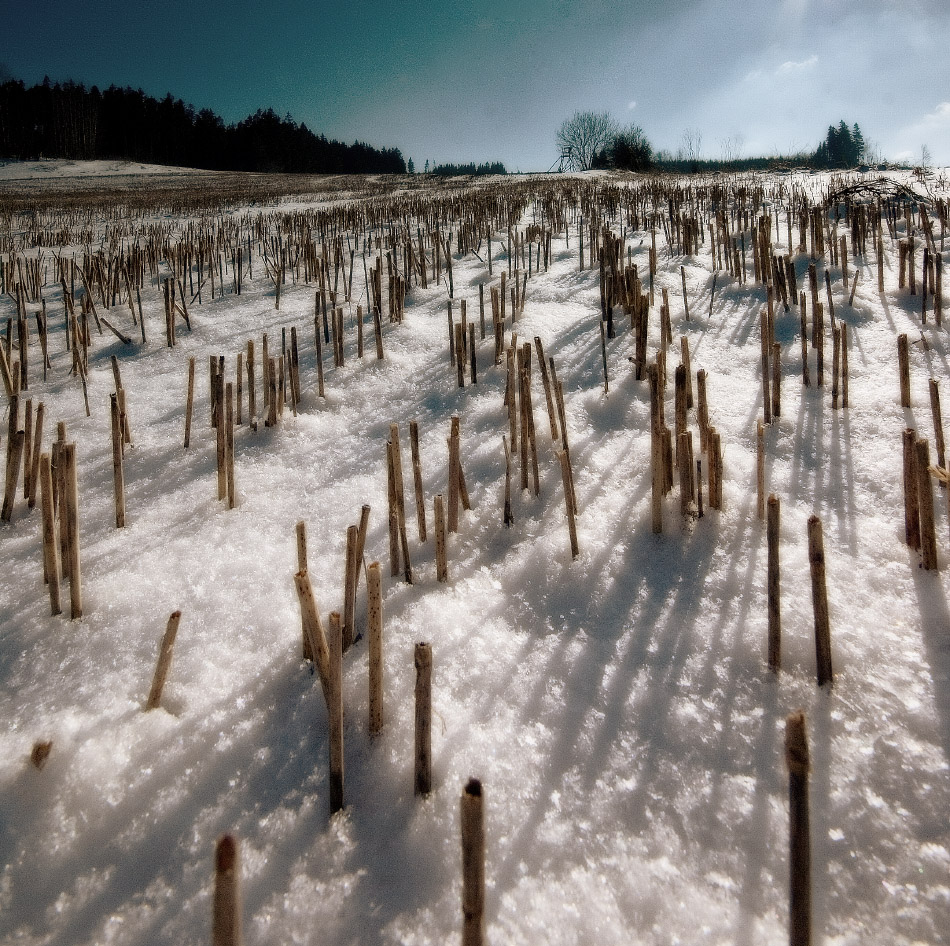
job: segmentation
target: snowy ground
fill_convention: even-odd
[[[67,200],[84,205],[83,197],[100,194],[104,190],[128,196],[134,204],[140,203],[144,195],[162,191],[170,203],[180,207],[175,195],[210,194],[217,198],[228,197],[231,202],[276,203],[277,199],[288,194],[306,196],[312,206],[317,194],[339,196],[345,191],[365,192],[375,187],[379,177],[374,175],[273,175],[250,172],[220,172],[116,160],[85,161],[62,159],[36,161],[0,161],[0,198],[12,195],[31,198],[44,206]]]
[[[797,308],[777,318],[783,363],[782,416],[766,431],[768,488],[782,499],[783,673],[766,670],[766,533],[755,512],[755,423],[761,412],[759,320],[763,289],[719,275],[711,312],[709,237],[698,256],[669,258],[662,240],[658,287],[670,287],[675,337],[688,336],[694,369],[707,369],[711,416],[725,448],[724,508],[684,526],[676,490],[665,502],[663,535],[650,531],[649,388],[632,377],[633,338],[625,325],[609,344],[610,392],[602,390],[597,271],[579,271],[576,227],[556,240],[551,270],[531,278],[518,338],[541,338],[563,381],[578,496],[580,558],[571,560],[560,475],[536,372],[534,394],[542,479],[539,499],[514,487],[514,526],[503,527],[504,369],[492,367],[492,336],[479,344],[479,384],[459,390],[446,352],[446,287],[411,290],[404,323],[385,327],[386,360],[358,359],[349,309],[345,368],[327,365],[327,398],[317,398],[313,342],[313,286],[287,287],[275,312],[272,284],[258,273],[246,292],[191,307],[194,330],[166,349],[158,289],[143,292],[150,341],[127,347],[109,335],[93,338],[87,420],[63,343],[59,288],[44,290],[55,328],[50,382],[34,373],[29,394],[46,404],[46,436],[60,419],[78,445],[84,618],[51,617],[42,579],[39,513],[20,500],[0,540],[0,941],[12,944],[185,944],[209,942],[214,840],[228,830],[240,838],[247,943],[443,943],[457,941],[461,924],[458,798],[469,775],[483,779],[486,800],[488,941],[498,943],[780,944],[787,941],[787,779],[782,750],[786,713],[806,709],[811,743],[815,941],[831,944],[950,942],[950,562],[944,493],[935,488],[940,572],[924,572],[902,539],[901,432],[908,425],[933,438],[927,379],[949,377],[946,332],[919,321],[919,298],[897,289],[896,254],[889,240],[883,297],[870,248],[852,307],[833,268],[836,315],[851,328],[850,409],[832,411],[829,388],[802,387]],[[345,532],[371,504],[367,559],[384,563],[386,725],[382,736],[369,740],[365,639],[345,656],[346,810],[328,819],[327,714],[319,684],[301,659],[294,523],[308,522],[311,577],[322,612],[341,609]],[[249,337],[279,347],[281,326],[301,332],[302,411],[273,429],[236,431],[237,509],[216,501],[215,440],[208,422],[208,354],[226,354],[228,374]],[[388,578],[385,453],[390,421],[398,422],[407,460],[408,421],[418,419],[430,530],[433,495],[446,490],[449,417],[461,416],[462,461],[474,505],[449,543],[449,584],[436,583],[433,542],[419,543],[411,498],[408,519],[415,584]],[[816,688],[806,523],[813,512],[823,520],[836,680],[832,690]],[[434,792],[424,800],[413,795],[413,644],[430,640],[434,656]],[[109,418],[110,354],[119,356],[135,443],[126,455],[127,528],[114,529]],[[165,620],[177,608],[184,612],[162,710],[142,712]],[[478,317],[478,283],[490,284],[485,264],[471,255],[454,260],[455,295]],[[895,336],[910,334],[913,408],[899,407]],[[199,364],[193,447],[182,449],[187,358]],[[34,742],[54,742],[42,772],[28,762]],[[693,320],[683,321],[679,266],[686,266]],[[649,234],[627,234],[643,273]],[[795,258],[800,285],[807,285],[807,255]],[[651,310],[651,352],[660,341],[655,310]],[[16,314],[11,298],[2,298],[0,318]],[[506,259],[495,241],[495,280]]]
[[[75,184],[77,179],[126,177],[125,176],[147,177],[180,175],[199,176],[209,173],[191,169],[170,167],[162,165],[153,165],[121,160],[104,160],[88,161],[61,159],[51,159],[32,161],[0,161],[0,181],[25,181],[38,179],[71,178]]]

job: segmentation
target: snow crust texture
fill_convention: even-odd
[[[921,318],[920,264],[927,237],[915,205],[917,294],[899,286],[897,241],[908,238],[902,203],[894,234],[883,226],[885,292],[878,292],[875,242],[856,255],[843,201],[823,210],[827,228],[848,241],[848,284],[831,256],[798,251],[798,209],[788,247],[787,208],[814,205],[849,178],[798,175],[656,182],[595,176],[411,190],[394,181],[392,197],[335,195],[185,215],[109,204],[65,223],[85,238],[36,248],[31,241],[53,218],[6,215],[2,261],[42,259],[52,365],[44,382],[32,302],[27,397],[45,406],[44,452],[61,420],[77,449],[84,617],[52,616],[43,579],[40,504],[29,510],[20,484],[11,520],[0,527],[0,943],[28,946],[209,943],[215,840],[228,831],[238,836],[246,944],[445,944],[461,938],[460,793],[471,775],[484,784],[487,941],[498,944],[776,944],[788,942],[788,777],[783,756],[785,715],[804,708],[810,746],[814,941],[830,944],[936,944],[950,941],[950,635],[947,491],[932,477],[939,569],[926,572],[905,541],[901,432],[911,426],[935,448],[928,380],[948,378],[947,331]],[[651,361],[661,344],[659,308],[667,289],[674,343],[668,352],[667,424],[674,424],[673,374],[685,336],[693,371],[706,370],[710,416],[723,445],[723,508],[681,516],[678,484],[663,500],[661,535],[652,531],[650,386],[635,377],[630,317],[618,303],[602,368],[600,269],[579,263],[580,238],[589,256],[592,222],[623,239],[621,266],[635,265],[646,293],[655,223],[657,263],[647,345]],[[760,327],[767,289],[753,278],[750,227],[766,213],[776,254],[789,255],[805,295],[813,262],[823,305],[828,271],[836,321],[849,329],[849,407],[832,408],[830,319],[825,311],[825,385],[802,384],[799,307],[775,301],[774,336],[781,349],[781,415],[765,428],[766,490],[781,499],[782,671],[767,670],[767,525],[757,517],[756,423],[762,414]],[[329,817],[328,716],[319,678],[302,658],[295,523],[306,522],[310,579],[323,618],[342,609],[346,531],[371,506],[365,560],[383,565],[385,728],[370,738],[365,581],[358,585],[355,644],[344,656],[345,810]],[[578,558],[571,557],[563,483],[535,354],[530,375],[541,491],[521,490],[520,451],[512,453],[512,525],[504,526],[506,366],[494,362],[490,291],[526,268],[533,253],[522,313],[505,321],[505,343],[540,340],[562,383],[577,501]],[[64,300],[55,260],[144,246],[151,228],[165,228],[157,277],[146,268],[141,297],[148,339],[145,345],[124,301],[96,308],[134,341],[92,331],[87,374],[90,417],[65,344]],[[265,427],[258,365],[258,430],[244,422],[234,431],[235,509],[217,499],[215,430],[210,426],[209,356],[223,356],[229,382],[249,339],[279,355],[297,327],[302,402]],[[198,234],[238,235],[254,257],[239,296],[223,242],[224,293],[184,277],[191,330],[179,318],[176,347],[166,347],[161,280],[172,272],[167,250]],[[377,360],[364,274],[394,231],[425,242],[428,288],[410,280],[402,321],[389,321],[384,248],[383,360]],[[318,394],[313,311],[321,283],[292,254],[309,239],[319,255],[342,238],[343,368],[324,344],[325,397]],[[484,285],[487,334],[476,331],[478,380],[460,389],[447,345],[448,271],[433,278],[434,223],[452,248],[453,317],[479,326],[479,285]],[[433,792],[414,796],[414,643],[425,640],[433,647]],[[823,527],[835,684],[818,689],[806,521],[816,513]],[[461,463],[471,501],[448,540],[448,583],[436,581],[432,498],[447,493],[451,416],[460,418]],[[400,427],[413,584],[390,574],[386,457],[391,422]],[[113,354],[120,365],[132,438],[125,452],[126,527],[115,528],[110,411]],[[485,230],[460,254],[457,237],[484,196],[520,211],[509,227],[526,240],[524,259],[510,260],[508,226],[492,216],[492,276]],[[167,617],[183,612],[161,708],[143,711]],[[715,261],[709,227],[721,213],[747,245],[743,280]],[[417,420],[429,539],[418,540],[408,423]],[[679,213],[701,222],[698,253],[677,246],[666,188],[680,189]],[[928,181],[935,252],[944,258],[945,179]],[[911,407],[900,406],[896,336],[910,338]],[[289,249],[279,306],[262,255],[275,262],[274,237]],[[191,446],[183,445],[188,358],[198,365]],[[16,360],[16,296],[8,291],[0,305]],[[334,222],[345,207],[365,210],[363,226]],[[550,259],[538,266],[538,233],[551,229]],[[35,743],[53,742],[42,769],[29,762]],[[357,304],[364,314],[365,355],[356,355]],[[694,409],[687,420],[706,474]],[[343,299],[353,248],[351,299]]]

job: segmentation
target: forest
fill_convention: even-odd
[[[261,109],[236,124],[228,124],[211,109],[197,109],[168,93],[161,101],[136,89],[111,86],[104,91],[70,81],[52,84],[48,78],[31,88],[14,79],[0,84],[0,156],[24,160],[43,158],[93,159],[121,159],[157,164],[219,170],[304,173],[406,173],[405,160],[397,148],[379,149],[357,140],[351,146],[316,133],[287,115],[283,119],[271,109]]]

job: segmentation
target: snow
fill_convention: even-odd
[[[179,176],[200,177],[211,173],[193,169],[149,164],[124,160],[87,160],[48,159],[30,161],[0,160],[0,181],[23,181],[64,178],[73,179],[73,183],[79,183],[78,179],[127,177]]]
[[[61,419],[78,448],[84,618],[51,617],[42,577],[39,512],[20,500],[0,532],[0,941],[21,944],[189,944],[209,941],[214,841],[226,831],[239,836],[246,943],[449,943],[461,936],[459,796],[470,775],[484,782],[487,844],[487,937],[491,943],[777,944],[787,942],[787,777],[782,754],[785,715],[802,707],[809,717],[815,940],[834,945],[947,943],[950,926],[950,642],[948,520],[943,491],[934,486],[940,571],[926,573],[903,541],[902,429],[933,438],[927,379],[948,377],[945,330],[920,323],[919,298],[897,288],[896,252],[888,237],[884,296],[878,296],[875,253],[851,262],[862,273],[852,307],[832,267],[836,315],[850,327],[850,408],[831,410],[829,368],[824,389],[802,387],[797,307],[776,321],[783,361],[782,416],[766,429],[768,490],[781,497],[783,672],[766,669],[766,535],[755,509],[756,419],[761,415],[759,319],[765,291],[750,280],[744,286],[719,271],[713,303],[708,233],[697,257],[669,257],[661,236],[657,289],[669,287],[675,336],[688,336],[694,370],[707,369],[710,413],[724,443],[724,508],[684,524],[677,489],[664,500],[664,534],[651,533],[649,387],[632,376],[633,338],[618,310],[618,337],[608,342],[610,394],[602,381],[597,270],[578,270],[576,222],[568,245],[556,235],[551,269],[531,277],[518,339],[541,338],[563,384],[577,490],[580,557],[571,559],[562,487],[537,370],[532,378],[542,494],[522,493],[514,457],[512,528],[503,527],[505,370],[492,366],[492,332],[479,345],[479,383],[459,390],[446,348],[446,286],[410,290],[404,323],[384,326],[386,358],[357,357],[353,319],[363,284],[358,258],[343,369],[326,353],[326,399],[318,398],[313,343],[314,285],[285,285],[277,312],[272,284],[257,261],[245,291],[191,305],[193,332],[180,325],[177,348],[165,347],[160,289],[143,290],[149,343],[129,346],[94,332],[89,371],[90,418],[64,348],[60,288],[47,284],[53,367],[45,384],[35,355],[28,395],[46,406],[45,445]],[[369,739],[366,640],[345,655],[346,809],[328,817],[327,714],[318,680],[301,658],[294,523],[307,521],[310,575],[322,614],[341,609],[345,535],[365,502],[372,506],[366,559],[383,563],[385,731]],[[207,356],[225,354],[231,379],[237,352],[267,331],[272,354],[291,325],[300,333],[303,404],[274,428],[235,431],[236,509],[216,500],[215,441],[208,419]],[[418,420],[430,540],[418,542],[409,474],[406,486],[414,585],[389,577],[385,454],[390,422],[398,422],[408,474],[409,420]],[[448,542],[449,584],[436,582],[431,498],[446,489],[450,415],[461,417],[462,462],[473,504]],[[817,689],[806,521],[815,512],[823,522],[836,682]],[[413,644],[432,642],[434,792],[413,796]],[[126,453],[127,528],[114,528],[109,411],[113,353],[120,361],[134,444]],[[455,294],[477,323],[479,283],[496,285],[507,254],[496,233],[494,279],[474,254],[453,258]],[[183,615],[161,710],[142,712],[166,620],[178,608]],[[895,336],[910,334],[913,408],[899,406]],[[192,448],[182,447],[188,357],[198,365]],[[627,234],[634,261],[645,272],[650,234]],[[765,185],[820,188],[827,178],[786,176]],[[28,762],[37,740],[54,743],[42,772]],[[684,322],[679,267],[685,264],[692,320]],[[657,308],[650,311],[650,352],[659,344]],[[807,255],[795,257],[800,287],[807,284]],[[359,586],[358,628],[365,626],[365,585]],[[0,318],[16,317],[13,299],[3,297]],[[130,331],[127,310],[109,313]]]

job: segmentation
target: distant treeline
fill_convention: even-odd
[[[209,108],[198,110],[169,94],[159,101],[140,90],[111,86],[104,91],[71,82],[51,84],[48,79],[27,89],[21,80],[0,83],[0,157],[26,160],[43,158],[114,159],[215,170],[306,173],[405,173],[407,167],[398,148],[378,149],[356,140],[351,146],[313,133],[304,123],[296,123],[289,115],[281,119],[272,109],[262,110],[231,126]]]
[[[764,171],[795,168],[815,167],[811,153],[803,152],[796,154],[726,159],[687,158],[660,151],[654,157],[652,165],[653,170],[670,173],[704,173],[727,172]]]
[[[560,154],[560,168],[569,170],[610,169],[636,172],[697,173],[771,170],[796,167],[821,168],[848,168],[864,163],[880,163],[876,148],[867,142],[857,122],[850,127],[843,121],[829,126],[825,138],[813,152],[807,151],[783,155],[739,157],[740,138],[722,140],[723,157],[718,159],[701,155],[702,133],[695,128],[684,131],[682,145],[675,153],[663,150],[655,151],[642,128],[636,123],[621,127],[608,112],[576,111],[557,131],[555,138]]]
[[[492,162],[479,164],[472,163],[464,164],[440,164],[433,167],[429,173],[440,176],[487,175],[504,175],[508,172],[502,162]]]
[[[717,160],[685,155],[682,151],[673,154],[661,151],[652,156],[655,169],[671,172],[695,173],[700,172],[770,170],[778,168],[804,167],[819,169],[852,168],[864,162],[877,163],[878,159],[871,152],[857,123],[850,127],[842,119],[837,126],[829,125],[825,139],[815,151],[765,157],[725,158]]]

